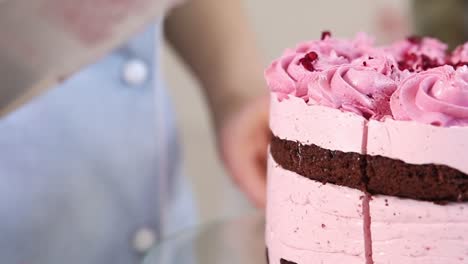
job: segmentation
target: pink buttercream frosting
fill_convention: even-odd
[[[454,65],[459,65],[464,64],[464,65],[468,64],[468,43],[466,43],[463,45],[458,46],[452,53],[451,56],[451,63]]]
[[[395,75],[391,68],[391,62],[383,57],[377,59],[366,55],[365,58],[360,58],[354,62],[333,67],[318,74],[317,78],[309,81],[307,78],[303,79],[308,85],[308,96],[316,103],[322,105],[355,113],[368,118],[372,117],[377,118],[390,115],[389,99],[392,94],[397,88],[397,82],[391,77]],[[394,66],[393,71],[398,71]]]
[[[299,97],[305,97],[308,91],[297,85],[300,80],[305,77],[327,69],[332,66],[345,64],[351,62],[352,60],[361,56],[371,49],[373,40],[366,35],[362,33],[356,36],[353,40],[346,40],[327,37],[322,40],[317,40],[301,43],[294,49],[290,49],[286,50],[282,57],[276,60],[267,68],[265,73],[268,84],[272,91],[277,92],[285,97],[292,95]],[[301,59],[311,52],[315,52],[318,57],[313,63],[314,71],[307,70],[301,62]]]
[[[411,37],[388,46],[382,47],[375,47],[371,38],[363,34],[358,34],[353,40],[338,39],[327,36],[323,39],[301,43],[294,49],[287,50],[283,56],[273,62],[265,73],[268,85],[279,101],[292,97],[300,98],[310,105],[320,105],[356,114],[369,119],[382,120],[386,118],[393,118],[397,120],[410,120],[440,126],[468,125],[468,82],[466,65],[468,60],[468,43],[460,46],[448,56],[446,44],[434,38]]]
[[[456,71],[452,66],[443,66],[415,74],[405,79],[401,85],[391,98],[391,106],[394,118],[398,120],[412,120],[427,124],[440,126],[463,125],[468,125],[468,66],[459,67]]]
[[[423,37],[424,38],[416,37],[409,37],[409,38],[394,43],[385,49],[394,56],[399,63],[399,67],[403,70],[405,68],[417,72],[436,66],[445,64],[447,59],[447,44],[444,43],[435,38]],[[424,65],[426,63],[429,65]]]

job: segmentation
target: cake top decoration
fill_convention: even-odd
[[[329,31],[323,31],[321,39],[301,43],[293,49],[289,49],[266,69],[265,74],[268,85],[280,101],[287,99],[291,96],[301,98],[308,104],[317,104],[360,115],[367,119],[382,120],[386,118],[393,118],[397,120],[410,120],[438,126],[464,126],[468,124],[468,42],[449,53],[446,44],[435,38],[412,36],[386,46],[375,46],[373,38],[361,32],[351,39],[334,38]]]

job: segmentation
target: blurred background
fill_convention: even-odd
[[[409,34],[412,30],[407,20],[411,2],[406,0],[397,0],[377,1],[373,0],[343,1],[339,0],[317,1],[304,0],[284,1],[254,0],[256,1],[244,1],[257,37],[259,47],[263,53],[265,66],[271,61],[282,53],[285,48],[294,46],[297,42],[319,37],[322,30],[331,30],[334,36],[349,37],[360,31],[368,32],[376,36],[378,42],[385,42]],[[167,46],[163,51],[166,78],[175,102],[183,144],[186,165],[185,172],[194,184],[202,222],[225,217],[241,214],[251,209],[245,199],[234,187],[224,170],[216,155],[216,148],[207,110],[196,83],[186,71]]]

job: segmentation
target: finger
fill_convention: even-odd
[[[263,208],[265,204],[266,182],[264,167],[257,162],[258,158],[258,153],[254,148],[252,144],[234,144],[234,142],[230,142],[231,146],[226,148],[230,150],[226,153],[226,157],[228,169],[231,173],[234,181],[256,207]]]
[[[241,155],[245,160],[240,161],[240,164],[244,164],[245,174],[239,177],[249,177],[246,179],[241,179],[242,188],[250,198],[257,208],[264,208],[266,203],[266,190],[267,154],[267,150],[270,139],[270,134],[268,122],[268,101],[264,100],[259,104],[255,115],[251,115],[254,119],[249,123],[251,124],[250,129],[246,129],[242,132],[246,133],[243,138],[250,140],[248,144],[249,148],[243,149],[250,155]]]

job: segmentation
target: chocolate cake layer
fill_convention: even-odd
[[[289,261],[284,259],[280,259],[280,264],[298,264],[295,262]]]
[[[331,183],[339,185],[346,186],[364,191],[366,186],[363,179],[361,166],[363,156],[357,153],[347,153],[339,151],[333,151],[321,148],[314,145],[303,145],[297,142],[283,140],[273,135],[270,147],[272,155],[276,162],[284,168],[297,173],[308,178],[325,183]]]
[[[439,202],[468,201],[468,175],[447,166],[432,164],[419,165],[409,164],[402,161],[380,156],[374,156],[330,150],[314,145],[304,145],[295,141],[283,140],[273,135],[270,148],[272,156],[277,163],[283,168],[294,172],[307,178],[325,183],[330,183],[362,190],[372,194],[380,194],[420,200]]]

